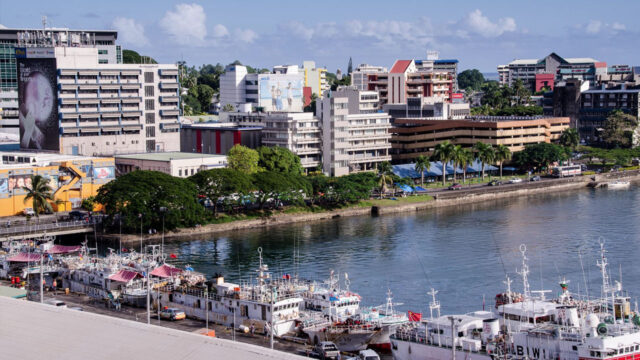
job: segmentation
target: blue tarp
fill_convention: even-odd
[[[405,192],[413,192],[414,190],[413,188],[407,185],[397,185],[397,187]]]
[[[415,170],[415,165],[413,162],[408,164],[394,165],[392,167],[394,174],[403,178],[408,178],[417,179],[421,178],[420,173]],[[438,161],[439,162],[431,162],[429,170],[424,172],[424,177],[437,177],[442,176],[442,163]],[[482,164],[477,160],[467,166],[467,173],[472,173],[481,172]],[[453,175],[453,163],[449,162],[446,167],[446,175]],[[498,168],[489,164],[485,164],[485,172],[498,170]],[[462,175],[463,171],[461,167],[457,167],[456,173]]]
[[[426,191],[428,190],[420,186],[416,186],[415,189],[415,191]]]
[[[514,167],[503,167],[503,170],[508,171],[515,171],[518,170]]]

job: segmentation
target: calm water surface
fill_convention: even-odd
[[[513,289],[520,291],[523,285],[516,271],[521,265],[520,244],[526,244],[529,261],[531,290],[547,289],[559,292],[558,280],[565,275],[570,281],[570,289],[575,292],[599,295],[601,281],[595,264],[601,238],[605,240],[612,278],[618,280],[621,269],[624,287],[634,299],[640,295],[640,255],[639,242],[640,188],[633,187],[628,190],[588,190],[502,200],[461,207],[375,217],[361,216],[212,235],[193,240],[167,243],[166,250],[179,256],[173,262],[183,266],[188,264],[210,276],[219,272],[232,282],[254,279],[258,260],[257,248],[262,247],[264,260],[277,277],[287,273],[313,279],[326,279],[332,269],[341,275],[348,273],[351,289],[362,294],[364,305],[378,305],[385,302],[387,289],[391,289],[402,310],[427,311],[428,298],[427,291],[432,287],[438,290],[444,313],[466,312],[481,309],[484,295],[488,306],[492,306],[495,294],[504,290],[505,273],[514,280]],[[579,253],[585,268],[582,272]],[[294,252],[299,254],[294,262]]]

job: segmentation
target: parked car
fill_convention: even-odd
[[[49,299],[44,301],[44,304],[50,305],[58,307],[62,307],[66,308],[67,307],[65,302],[57,299]]]
[[[513,178],[508,182],[512,184],[521,183],[523,180],[521,178]]]
[[[72,220],[83,220],[88,216],[87,213],[80,211],[75,210],[68,213],[69,217]]]
[[[341,355],[336,345],[332,342],[326,341],[322,341],[314,346],[313,352],[318,355],[320,359],[336,359]]]
[[[536,175],[536,176],[531,177],[530,180],[531,181],[541,181],[541,177]]]
[[[491,186],[498,186],[504,184],[501,181],[493,180],[491,181],[486,185]]]
[[[32,217],[36,215],[34,209],[30,207],[28,207],[23,209],[23,215]]]
[[[361,350],[358,355],[357,359],[362,360],[380,360],[380,358],[376,352],[370,349],[365,349],[367,350]]]
[[[162,319],[170,320],[173,321],[182,320],[186,318],[186,316],[185,312],[177,308],[166,308],[161,311],[160,315]]]
[[[82,307],[78,306],[75,306],[71,307],[67,307],[72,310],[79,311],[83,312],[84,311]]]
[[[448,187],[448,190],[458,190],[462,189],[462,185],[458,183],[453,183],[452,185]]]

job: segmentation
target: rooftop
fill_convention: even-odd
[[[158,153],[142,153],[138,154],[118,155],[114,156],[117,158],[134,159],[142,160],[159,161],[181,160],[192,159],[211,158],[215,158],[226,157],[225,155],[207,154],[196,153],[178,152],[162,152]]]
[[[72,360],[80,359],[111,360],[115,358],[127,359],[184,360],[225,359],[234,360],[246,359],[261,360],[282,359],[287,360],[304,359],[299,356],[249,344],[219,339],[159,326],[152,325],[101,315],[4,297],[0,297],[0,306],[3,323],[0,329],[0,343],[4,359],[32,359],[61,358]]]
[[[390,71],[390,73],[404,73],[410,65],[412,61],[413,60],[397,60],[394,64]]]
[[[105,157],[76,156],[72,155],[67,155],[56,153],[35,152],[23,151],[0,151],[0,169],[15,168],[23,168],[31,166],[48,166],[54,163],[58,163],[66,161],[84,161],[100,159],[105,159]],[[17,162],[17,157],[28,158],[29,162]],[[13,156],[15,160],[2,160],[6,156]]]

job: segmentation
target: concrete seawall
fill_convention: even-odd
[[[443,192],[434,194],[434,200],[416,203],[396,205],[353,208],[314,213],[292,214],[280,214],[262,219],[242,220],[227,223],[206,225],[201,227],[184,229],[165,234],[165,238],[184,238],[199,237],[206,234],[289,224],[293,223],[326,220],[349,216],[374,215],[380,215],[404,212],[410,212],[445,207],[465,205],[507,198],[533,195],[537,194],[584,189],[591,182],[604,182],[617,179],[634,180],[640,180],[640,169],[631,171],[620,172],[570,178],[547,180],[539,182],[527,182],[519,184],[511,184],[493,187],[483,187]],[[122,235],[122,243],[140,242],[140,235]],[[161,234],[145,235],[145,240],[160,240]],[[106,239],[119,239],[117,234],[100,235],[100,237]]]

